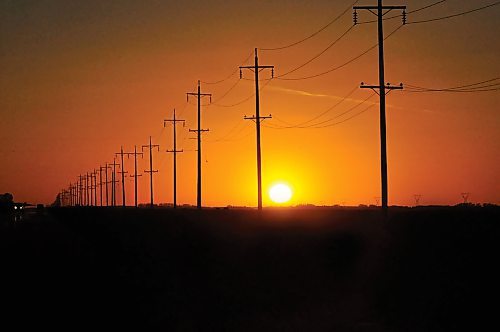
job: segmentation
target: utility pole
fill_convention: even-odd
[[[84,176],[80,175],[79,176],[79,205],[82,206],[83,206],[83,187],[84,189],[83,182]]]
[[[97,206],[97,169],[94,169],[93,173],[94,185],[94,206]]]
[[[137,155],[141,155],[142,158],[143,154],[142,152],[137,153],[137,146],[134,146],[134,153],[127,153],[128,155],[133,154],[134,156],[134,174],[132,175],[130,175],[130,177],[134,177],[134,185],[135,191],[134,202],[134,206],[137,207],[138,207],[138,176],[142,176],[142,175],[137,173]]]
[[[102,177],[103,177],[102,173],[103,169],[105,169],[107,173],[107,169],[105,167],[101,166],[99,168],[99,178],[100,196],[99,194],[100,200],[100,205],[102,208],[103,204],[103,181]],[[106,187],[107,189],[107,184]]]
[[[108,164],[111,166],[112,166],[112,174],[111,185],[112,183],[111,192],[111,204],[113,207],[116,206],[116,181],[117,183],[116,176],[116,166],[118,166],[120,165],[116,163],[116,158],[114,158],[112,164]]]
[[[150,168],[149,170],[145,170],[146,173],[150,173],[150,202],[152,208],[154,206],[153,191],[153,173],[157,173],[159,171],[157,170],[153,170],[153,162],[152,151],[154,147],[157,147],[159,153],[159,145],[154,145],[153,146],[151,137],[150,135],[149,141],[149,145],[142,145],[142,150],[141,148],[142,152],[144,148],[149,148],[150,160]]]
[[[206,93],[201,93],[200,82],[198,79],[198,88],[196,93],[187,93],[187,99],[189,102],[189,96],[197,96],[197,129],[195,130],[189,129],[190,132],[196,132],[197,134],[198,149],[197,150],[197,208],[201,210],[202,204],[202,183],[201,160],[202,156],[201,151],[201,133],[210,131],[207,129],[201,129],[201,98],[209,96],[211,103],[212,94]]]
[[[89,177],[89,173],[87,172],[85,176],[85,188],[86,192],[85,205],[88,206],[89,206]]]
[[[108,185],[110,182],[108,180],[108,169],[112,169],[111,168],[106,161],[105,166],[105,192],[106,204],[107,208],[109,206],[108,195],[109,190],[108,189]]]
[[[179,150],[177,150],[176,145],[176,126],[177,122],[182,122],[184,127],[185,125],[185,120],[180,119],[176,119],[176,111],[174,107],[173,118],[174,119],[165,119],[164,122],[164,126],[165,128],[167,122],[171,122],[173,125],[173,150],[167,150],[167,152],[169,152],[173,153],[173,203],[173,207],[176,208],[177,207],[176,186],[176,159],[177,153],[182,152],[183,152],[183,149]]]
[[[257,151],[257,180],[258,202],[258,210],[262,210],[262,187],[261,164],[261,127],[260,125],[262,120],[268,119],[272,117],[271,115],[267,116],[260,116],[259,84],[259,74],[260,70],[271,69],[271,73],[272,79],[274,76],[274,66],[263,66],[258,64],[258,59],[257,48],[255,48],[255,62],[254,66],[240,66],[240,80],[242,77],[242,69],[248,69],[253,71],[255,75],[255,85],[256,107],[256,111],[255,116],[249,117],[245,116],[244,119],[247,120],[251,120],[255,121],[256,125]]]
[[[395,86],[390,85],[390,83],[385,84],[384,53],[383,16],[393,10],[403,10],[402,19],[404,25],[406,22],[406,6],[383,6],[382,0],[378,0],[377,6],[354,6],[353,8],[354,24],[357,25],[357,14],[356,10],[367,10],[377,16],[378,27],[379,71],[379,85],[365,85],[362,82],[360,88],[369,88],[379,94],[380,100],[380,131],[381,153],[381,172],[382,210],[386,216],[388,212],[388,196],[387,163],[386,125],[386,105],[385,100],[387,90],[403,89],[403,85]]]
[[[119,153],[115,153],[115,155],[121,155],[121,171],[118,173],[121,173],[122,187],[122,204],[124,208],[126,205],[125,187],[124,176],[125,178],[125,173],[129,173],[124,169],[124,162],[123,155],[129,153],[124,153],[123,151],[123,147],[121,147],[121,151]]]

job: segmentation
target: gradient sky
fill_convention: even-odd
[[[196,126],[196,101],[186,104],[186,92],[194,92],[197,80],[212,82],[225,78],[247,59],[254,47],[271,48],[290,44],[315,32],[351,5],[354,0],[330,1],[130,1],[0,0],[0,192],[12,192],[16,201],[51,204],[59,191],[82,174],[111,161],[122,145],[126,151],[147,143],[150,135],[162,148],[154,157],[158,173],[155,177],[155,202],[172,202],[172,156],[164,151],[172,148],[172,126],[163,127],[163,119],[171,118],[174,106],[179,117],[186,120],[186,127],[178,127],[178,147],[186,151],[178,157],[178,202],[192,204],[196,201],[196,142],[187,130]],[[318,115],[363,82],[377,84],[377,51],[372,51],[341,69],[314,79],[293,81],[273,80],[261,91],[261,113],[274,115],[262,129],[263,185],[266,192],[273,182],[287,182],[294,190],[293,204],[374,204],[380,190],[378,105],[345,123],[321,129],[277,129],[269,128],[304,122]],[[389,204],[412,205],[416,193],[423,195],[421,204],[455,204],[461,201],[460,192],[471,192],[471,202],[500,203],[500,91],[476,93],[411,93],[394,91],[387,97]],[[406,25],[385,42],[386,82],[443,88],[478,82],[500,76],[500,42],[500,5],[468,15],[425,24]],[[255,125],[242,116],[254,114],[254,98],[234,107],[216,106],[234,104],[253,94],[253,81],[242,80],[223,99],[219,98],[240,79],[236,72],[231,78],[219,84],[202,84],[202,92],[212,93],[215,104],[202,109],[202,127],[210,129],[203,144],[204,205],[256,205]],[[303,63],[321,51],[353,24],[350,9],[341,19],[313,38],[299,45],[280,51],[259,51],[260,64],[275,65],[275,74],[279,75]],[[357,25],[337,44],[316,60],[286,77],[301,77],[325,71],[358,55],[377,42],[376,24]],[[408,16],[408,22],[453,14],[495,2],[491,0],[470,1],[451,0]],[[316,121],[327,120],[349,109],[371,94],[371,90],[357,89],[347,101]],[[388,4],[407,5],[409,11],[434,2],[426,1],[384,1]],[[140,203],[149,201],[147,177],[140,179]],[[384,22],[386,36],[401,24],[399,19]],[[128,204],[132,204],[133,182],[129,179],[126,187]],[[369,12],[359,12],[360,22],[373,19]],[[133,159],[127,159],[126,171],[133,172]],[[146,159],[139,161],[141,171],[148,168]],[[361,0],[358,4],[375,4],[376,0]],[[245,72],[243,77],[252,78],[252,72]],[[262,72],[262,78],[269,77],[270,72]],[[264,204],[271,204],[265,193]],[[342,120],[356,112],[337,118]]]

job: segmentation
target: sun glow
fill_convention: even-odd
[[[280,183],[272,186],[269,191],[269,195],[271,200],[275,203],[279,203],[278,204],[287,202],[291,199],[292,195],[292,191],[291,191],[290,187],[285,184]]]

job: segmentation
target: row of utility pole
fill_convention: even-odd
[[[392,10],[402,10],[402,22],[406,24],[406,6],[384,6],[381,0],[377,0],[377,6],[353,6],[353,12],[354,26],[358,23],[357,10],[366,10],[377,17],[378,37],[378,63],[379,81],[377,85],[368,85],[361,83],[360,88],[371,89],[379,95],[380,117],[380,141],[381,157],[380,161],[381,177],[381,206],[385,215],[388,210],[388,190],[386,124],[386,96],[390,91],[404,89],[402,84],[395,86],[385,82],[384,46],[383,17]],[[274,66],[264,65],[259,66],[257,48],[255,48],[254,66],[239,66],[241,79],[243,75],[242,70],[249,70],[254,72],[255,90],[255,115],[243,118],[254,121],[256,125],[257,192],[257,209],[262,210],[262,167],[261,144],[261,122],[272,117],[260,115],[259,84],[259,74],[261,70],[271,69],[273,78],[274,74]],[[197,92],[187,92],[187,101],[190,96],[197,97],[197,129],[190,129],[189,132],[196,132],[197,138],[197,208],[202,209],[202,174],[201,163],[202,149],[201,138],[202,134],[210,130],[201,128],[201,98],[213,96],[209,93],[202,93],[199,80]],[[168,121],[173,124],[174,132],[174,145],[173,150],[167,150],[174,154],[174,208],[177,204],[176,195],[176,154],[184,151],[176,148],[176,126],[180,121],[185,125],[185,120],[176,119],[175,109],[173,119],[164,120],[164,127]],[[153,167],[152,150],[160,146],[153,145],[150,138],[149,145],[141,146],[150,150],[150,169],[144,171],[150,174],[151,205],[153,205],[153,173],[157,172]],[[124,155],[134,155],[135,161],[138,154],[135,148],[134,153],[125,153],[122,148],[119,154],[121,158],[122,196],[123,205],[125,206],[125,190],[124,177],[126,173],[123,161]],[[96,190],[98,184],[89,185],[85,182],[86,196],[77,196],[77,203],[82,205],[82,198],[86,198],[84,202],[89,203],[88,188]],[[112,206],[116,205],[116,196],[114,188],[115,169],[116,165],[113,161],[112,185]],[[135,183],[135,205],[137,205],[137,166],[134,171]],[[82,177],[77,187],[77,192],[82,192]],[[83,176],[87,182],[90,174]],[[74,192],[75,188],[70,186],[70,192]],[[416,198],[417,204],[420,198]],[[95,174],[93,180],[95,184]],[[94,194],[94,204],[96,195]]]

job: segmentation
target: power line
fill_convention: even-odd
[[[474,92],[491,91],[495,91],[500,89],[500,82],[495,82],[500,80],[500,77],[497,77],[479,82],[463,85],[456,86],[447,88],[433,88],[423,87],[412,85],[407,85],[410,90],[408,91],[413,93],[418,92],[453,92],[451,93],[458,92]],[[492,84],[486,84],[490,82]]]
[[[277,127],[277,126],[272,127],[268,126],[269,128],[278,129],[316,129],[329,127],[331,125],[322,125],[329,122],[330,122],[343,116],[351,112],[365,103],[374,96],[375,96],[375,93],[373,93],[370,95],[365,99],[354,106],[343,112],[327,120],[321,121],[321,122],[305,126],[298,125]],[[339,122],[343,124],[344,121]],[[305,122],[311,122],[309,121],[311,120],[307,121]],[[372,106],[374,105],[369,105]]]
[[[302,68],[310,63],[322,55],[332,47],[336,44],[354,28],[354,25],[352,25],[339,37],[330,44],[323,50],[312,58],[304,63],[282,74],[275,77],[278,78],[285,76],[294,72]]]
[[[304,80],[319,77],[327,74],[342,68],[357,60],[368,53],[372,50],[376,48],[377,48],[378,44],[379,43],[377,43],[355,57],[340,65],[323,72],[316,74],[308,76],[301,77],[287,78],[276,78],[279,80]],[[390,37],[398,31],[402,26],[403,25],[400,25],[388,35],[384,38],[384,41]]]
[[[219,107],[232,107],[240,105],[249,100],[255,96],[255,93],[253,93],[253,94],[242,100],[233,104],[229,104],[227,105],[221,104],[211,103],[211,105]],[[261,92],[269,83],[273,78],[269,79],[267,79],[265,83],[260,87],[259,91]],[[209,106],[207,105],[202,105],[205,106]]]
[[[213,85],[221,83],[229,79],[238,72],[238,69],[237,69],[230,73],[227,77],[226,77],[220,80],[212,82],[200,81],[201,83],[209,85]],[[242,66],[243,65],[250,59],[253,54],[253,52],[249,52],[251,53],[242,61],[240,62]]]
[[[304,121],[298,124],[292,125],[294,124],[287,124],[291,127],[288,128],[300,128],[305,125],[321,117],[337,107],[353,94],[354,92],[358,90],[358,85],[351,90],[351,91],[335,104],[324,111],[318,115],[306,121]],[[279,119],[276,120],[280,121]]]
[[[470,10],[463,12],[451,15],[430,19],[412,22],[408,22],[407,24],[415,24],[432,22],[442,20],[448,19],[452,18],[469,14],[478,11],[492,7],[497,5],[500,4],[500,1],[497,1],[497,2],[481,7]]]
[[[407,11],[405,15],[415,13],[432,7],[442,3],[447,1],[445,0],[442,0],[438,1],[420,8],[408,12]],[[383,18],[384,22],[386,20],[390,20],[401,17],[404,15],[402,14],[398,14],[400,15],[396,15],[389,17]],[[374,23],[378,21],[376,20],[369,20],[371,21],[366,21],[357,23],[358,25]]]
[[[259,48],[260,50],[265,51],[272,51],[281,50],[292,47],[306,41],[315,36],[326,29],[331,25],[337,21],[350,10],[352,6],[356,4],[359,0],[356,0],[340,14],[332,20],[327,24],[312,34],[298,41],[281,47],[271,48]]]

